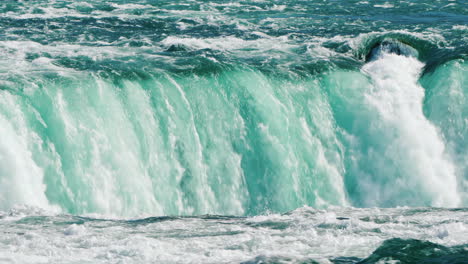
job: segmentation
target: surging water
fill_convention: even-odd
[[[0,226],[4,231],[0,239],[1,262],[42,263],[58,262],[67,263],[197,263],[387,263],[391,262],[412,263],[434,262],[439,263],[465,263],[468,252],[466,245],[468,211],[464,209],[427,209],[419,208],[377,209],[359,209],[333,208],[329,210],[320,210],[304,207],[285,214],[271,214],[267,216],[241,217],[213,216],[191,217],[156,217],[133,220],[98,219],[80,216],[62,215],[47,216],[43,213],[24,208],[1,215]],[[27,216],[33,214],[41,213],[41,216]]]
[[[365,187],[368,193],[372,193],[373,198],[366,197],[367,205],[372,206],[378,206],[386,202],[390,207],[401,204],[416,205],[421,201],[431,201],[431,206],[446,206],[455,207],[460,205],[460,196],[457,189],[457,179],[455,173],[455,167],[445,151],[445,144],[437,129],[423,114],[424,89],[417,83],[423,64],[415,58],[388,54],[384,54],[382,58],[367,64],[363,67],[363,71],[369,73],[373,84],[364,96],[365,103],[363,107],[368,107],[370,112],[374,112],[370,126],[363,128],[367,143],[364,161],[356,170],[362,167],[370,167],[370,171],[362,173],[358,179],[360,185],[370,187]]]
[[[4,237],[0,245],[5,261],[40,262],[103,262],[119,259],[124,262],[156,261],[149,251],[168,252],[166,262],[293,262],[308,261],[337,262],[378,261],[374,250],[405,252],[405,248],[424,247],[433,253],[439,250],[448,257],[466,254],[466,209],[435,209],[434,207],[466,207],[468,200],[468,97],[466,52],[467,15],[465,1],[418,1],[390,3],[383,1],[281,1],[131,1],[6,1],[0,2],[0,208]],[[123,232],[122,237],[113,233],[99,245],[100,228]],[[385,216],[367,229],[367,219],[377,213]],[[258,218],[275,223],[256,228],[252,221]],[[220,239],[213,248],[206,244],[215,237]],[[76,246],[61,250],[61,244],[73,242]],[[408,220],[414,209],[425,212]],[[208,231],[214,226],[225,231],[213,234]],[[344,246],[335,245],[349,234]],[[152,236],[154,221],[159,235]],[[130,220],[149,216],[163,218]],[[445,213],[449,218],[432,220]],[[423,231],[429,224],[434,226],[429,232]],[[369,207],[398,209],[355,209]],[[193,228],[195,232],[184,233],[185,228]],[[123,244],[110,245],[123,238]],[[313,219],[316,214],[328,219]]]
[[[4,210],[15,204],[29,204],[44,207],[58,207],[73,213],[97,213],[121,215],[155,214],[164,215],[219,213],[224,214],[254,214],[268,210],[283,212],[307,204],[320,207],[331,205],[382,206],[413,205],[457,207],[461,203],[459,166],[447,151],[440,131],[423,113],[424,89],[418,82],[423,64],[415,58],[389,54],[365,65],[361,72],[337,71],[325,74],[322,78],[283,78],[248,69],[227,70],[216,74],[186,76],[157,73],[135,80],[108,80],[95,74],[70,73],[34,83],[25,83],[20,90],[2,92],[2,134],[13,138],[4,142],[4,189],[12,193],[1,200]]]

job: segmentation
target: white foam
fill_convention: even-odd
[[[373,85],[365,96],[371,110],[377,111],[377,118],[369,124],[369,131],[387,145],[384,149],[380,149],[378,145],[374,146],[377,150],[375,156],[371,153],[368,154],[375,166],[382,166],[382,170],[387,169],[386,173],[392,175],[396,179],[386,179],[392,182],[392,189],[385,185],[385,190],[378,191],[370,179],[359,179],[364,184],[369,184],[368,191],[376,193],[375,200],[398,199],[402,194],[398,193],[399,187],[408,192],[424,193],[417,197],[423,201],[428,198],[423,198],[425,192],[430,197],[432,206],[444,206],[455,207],[460,205],[460,196],[458,190],[454,163],[447,154],[445,148],[445,143],[436,127],[425,117],[422,111],[424,95],[424,90],[418,83],[419,73],[424,65],[415,58],[402,56],[394,54],[384,54],[381,59],[368,63],[363,67],[363,71],[369,74],[373,81]],[[379,185],[382,181],[381,176],[375,175],[375,180]],[[388,164],[395,164],[398,169],[393,172]]]
[[[130,3],[124,4],[111,3],[110,5],[118,9],[124,10],[131,9],[148,9],[150,10],[155,8],[151,5],[134,4]]]
[[[82,225],[73,224],[64,229],[63,234],[67,236],[80,235],[82,235],[86,230],[86,228]]]
[[[286,36],[273,38],[272,37],[266,38],[262,38],[255,40],[245,40],[240,38],[229,36],[230,37],[209,38],[205,38],[201,39],[197,38],[185,38],[169,36],[160,42],[165,46],[176,45],[180,45],[195,49],[211,49],[225,51],[232,51],[245,49],[246,50],[250,49],[265,50],[287,50],[295,45],[293,45],[288,43]]]
[[[378,4],[374,5],[374,7],[385,8],[393,8],[394,6],[393,4],[386,2],[383,4]]]
[[[418,208],[375,209],[335,208],[328,210],[316,210],[307,206],[284,215],[277,214],[243,218],[205,219],[189,218],[141,223],[112,221],[86,221],[81,224],[62,225],[75,219],[68,216],[49,217],[45,220],[39,220],[30,224],[18,224],[0,219],[2,234],[0,238],[0,255],[13,261],[24,263],[72,263],[81,262],[104,263],[115,261],[130,263],[154,262],[171,263],[201,262],[206,263],[236,263],[252,260],[260,256],[288,258],[293,262],[310,259],[328,263],[330,258],[342,256],[366,257],[384,241],[391,238],[416,239],[426,240],[447,246],[462,245],[468,243],[467,211],[453,211]]]
[[[43,170],[37,163],[31,150],[42,145],[42,141],[38,135],[28,129],[28,125],[20,105],[17,101],[18,98],[12,94],[4,92],[0,94],[1,107],[0,112],[0,133],[2,136],[0,143],[0,194],[0,209],[9,209],[16,205],[26,205],[47,208],[51,208],[45,195],[45,185],[43,181],[44,174]]]
[[[452,26],[453,31],[454,30],[467,31],[468,31],[468,26],[466,25],[456,25]]]

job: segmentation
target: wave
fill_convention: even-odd
[[[114,54],[118,54],[115,48],[109,48],[109,53],[98,52],[102,57],[111,56],[112,61],[98,63],[88,54],[71,58],[52,53],[69,50],[49,47],[45,58],[23,55],[28,68],[13,69],[0,85],[0,132],[10,139],[0,144],[2,191],[7,194],[0,201],[1,209],[7,209],[19,203],[48,208],[59,208],[70,213],[96,213],[128,216],[145,214],[162,215],[197,215],[204,214],[253,215],[268,212],[284,212],[306,204],[318,208],[332,206],[461,206],[466,204],[466,158],[463,151],[467,143],[462,135],[466,128],[464,102],[467,66],[463,59],[452,60],[423,75],[425,52],[417,42],[410,43],[419,51],[417,58],[384,53],[374,61],[338,68],[339,60],[331,61],[329,69],[299,75],[290,69],[272,68],[268,71],[243,64],[221,63],[206,56],[205,46],[216,45],[217,40],[189,41],[168,37],[164,46],[182,45],[194,47],[198,57],[192,58],[190,66],[199,59],[200,68],[166,69],[147,65],[141,69],[131,62],[122,60],[123,70],[116,70]],[[358,45],[357,54],[368,52],[382,37],[367,41],[367,36]],[[40,44],[31,44],[31,49],[43,49]],[[15,43],[2,43],[15,50]],[[444,92],[448,88],[459,96]],[[236,48],[223,44],[222,49]],[[243,41],[238,48],[246,47]]]
[[[68,0],[49,3],[6,0],[0,7],[0,53],[4,55],[0,61],[0,132],[4,137],[0,146],[0,210],[7,210],[22,205],[75,214],[95,214],[124,217],[210,214],[251,215],[288,211],[306,205],[322,208],[333,206],[373,207],[420,206],[458,207],[467,205],[468,168],[467,159],[466,62],[465,12],[460,3],[372,3],[361,1],[354,5],[337,5],[333,2],[285,1],[280,5],[263,1],[246,2],[160,1],[137,0],[129,4],[120,0],[104,3],[93,0],[77,3]],[[409,8],[415,14],[410,17],[404,15]]]
[[[259,215],[250,217],[242,217],[214,215],[175,217],[166,216],[131,219],[112,219],[88,215],[82,216],[57,213],[49,214],[35,208],[19,208],[5,212],[0,212],[0,225],[2,229],[2,240],[4,244],[1,249],[3,261],[42,262],[62,262],[65,255],[68,261],[107,262],[111,259],[117,259],[132,263],[159,261],[166,263],[176,263],[195,260],[205,263],[281,263],[285,262],[302,263],[370,263],[398,261],[405,262],[422,262],[433,259],[440,263],[463,263],[466,253],[467,240],[466,229],[468,209],[414,208],[394,208],[390,209],[376,208],[330,208],[326,210],[319,210],[308,207],[303,207],[284,214]]]

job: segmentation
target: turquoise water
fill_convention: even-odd
[[[292,212],[299,226],[308,209],[328,215],[347,209],[357,223],[370,208],[426,208],[428,215],[439,215],[439,208],[466,208],[468,204],[468,68],[467,62],[468,4],[465,0],[443,1],[265,1],[261,0],[239,1],[17,1],[7,0],[0,3],[0,207],[6,234],[15,234],[3,241],[2,252],[20,252],[5,259],[36,262],[21,245],[12,250],[12,240],[25,241],[22,218],[39,217],[30,227],[54,222],[58,234],[99,234],[93,221],[76,222],[62,218],[118,219],[183,216],[182,222],[194,220],[197,231],[210,229],[210,222],[199,215],[235,216],[230,221],[240,229],[255,217],[285,217],[283,213]],[[413,242],[422,247],[447,247],[466,254],[462,246],[467,244],[466,211],[447,211],[448,219],[433,224],[436,231],[411,236],[409,223],[403,231],[367,236],[358,231],[348,245],[359,244],[361,251],[344,246],[337,252],[318,250],[316,242],[301,240],[302,227],[293,231],[290,239],[306,249],[292,256],[273,256],[278,246],[266,249],[254,239],[248,247],[234,248],[246,256],[224,255],[226,262],[290,262],[323,259],[356,262],[363,260],[385,240],[384,248]],[[129,227],[124,220],[101,220],[110,226],[120,226],[131,233],[140,225]],[[81,255],[72,261],[106,262],[106,258]],[[142,252],[143,259],[121,252],[129,262],[155,261]],[[201,250],[172,261],[200,259]],[[232,243],[243,239],[239,233],[225,234]],[[170,219],[167,230],[177,229],[179,219]],[[60,249],[54,258],[44,257],[44,261],[60,262]],[[323,220],[311,220],[310,227],[319,226]],[[314,249],[321,254],[310,256],[303,252]],[[84,235],[83,239],[93,249],[92,239]],[[155,246],[147,233],[143,242]],[[393,214],[392,209],[380,209],[383,215]],[[393,230],[393,222],[379,223]],[[202,262],[219,263],[220,259],[208,259]],[[162,253],[171,245],[159,245]],[[32,238],[48,236],[46,231]],[[266,237],[255,234],[259,241]]]

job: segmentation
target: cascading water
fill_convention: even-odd
[[[372,84],[365,88],[362,105],[367,117],[368,126],[355,127],[350,131],[361,143],[357,143],[358,148],[350,150],[356,154],[351,171],[355,171],[356,175],[354,180],[360,191],[366,191],[361,203],[367,206],[387,206],[410,205],[443,206],[456,207],[460,205],[460,196],[457,189],[457,178],[455,174],[455,166],[445,151],[445,143],[437,129],[423,114],[424,89],[417,83],[423,65],[417,58],[394,54],[388,51],[374,61],[367,64],[363,67],[363,72],[370,76]]]
[[[45,263],[149,263],[298,263],[372,263],[380,261],[423,262],[431,258],[448,259],[451,264],[466,256],[468,220],[468,148],[467,17],[462,1],[412,2],[354,1],[345,4],[334,1],[159,1],[145,0],[79,1],[7,1],[0,2],[0,217],[0,262]]]
[[[256,214],[271,210],[282,212],[306,205],[321,207],[330,205],[379,206],[444,206],[455,207],[461,204],[455,163],[445,149],[445,142],[438,129],[423,113],[424,89],[417,81],[424,65],[417,58],[385,52],[363,66],[361,71],[334,71],[318,77],[310,76],[297,79],[274,76],[250,69],[225,70],[217,74],[177,75],[166,73],[155,73],[142,78],[112,80],[97,75],[72,72],[51,78],[39,75],[42,81],[31,83],[27,79],[21,88],[12,87],[2,91],[2,134],[9,139],[2,142],[2,177],[6,195],[2,197],[3,210],[18,204],[60,208],[70,213],[96,213],[133,216],[141,214],[161,215],[222,214]]]

